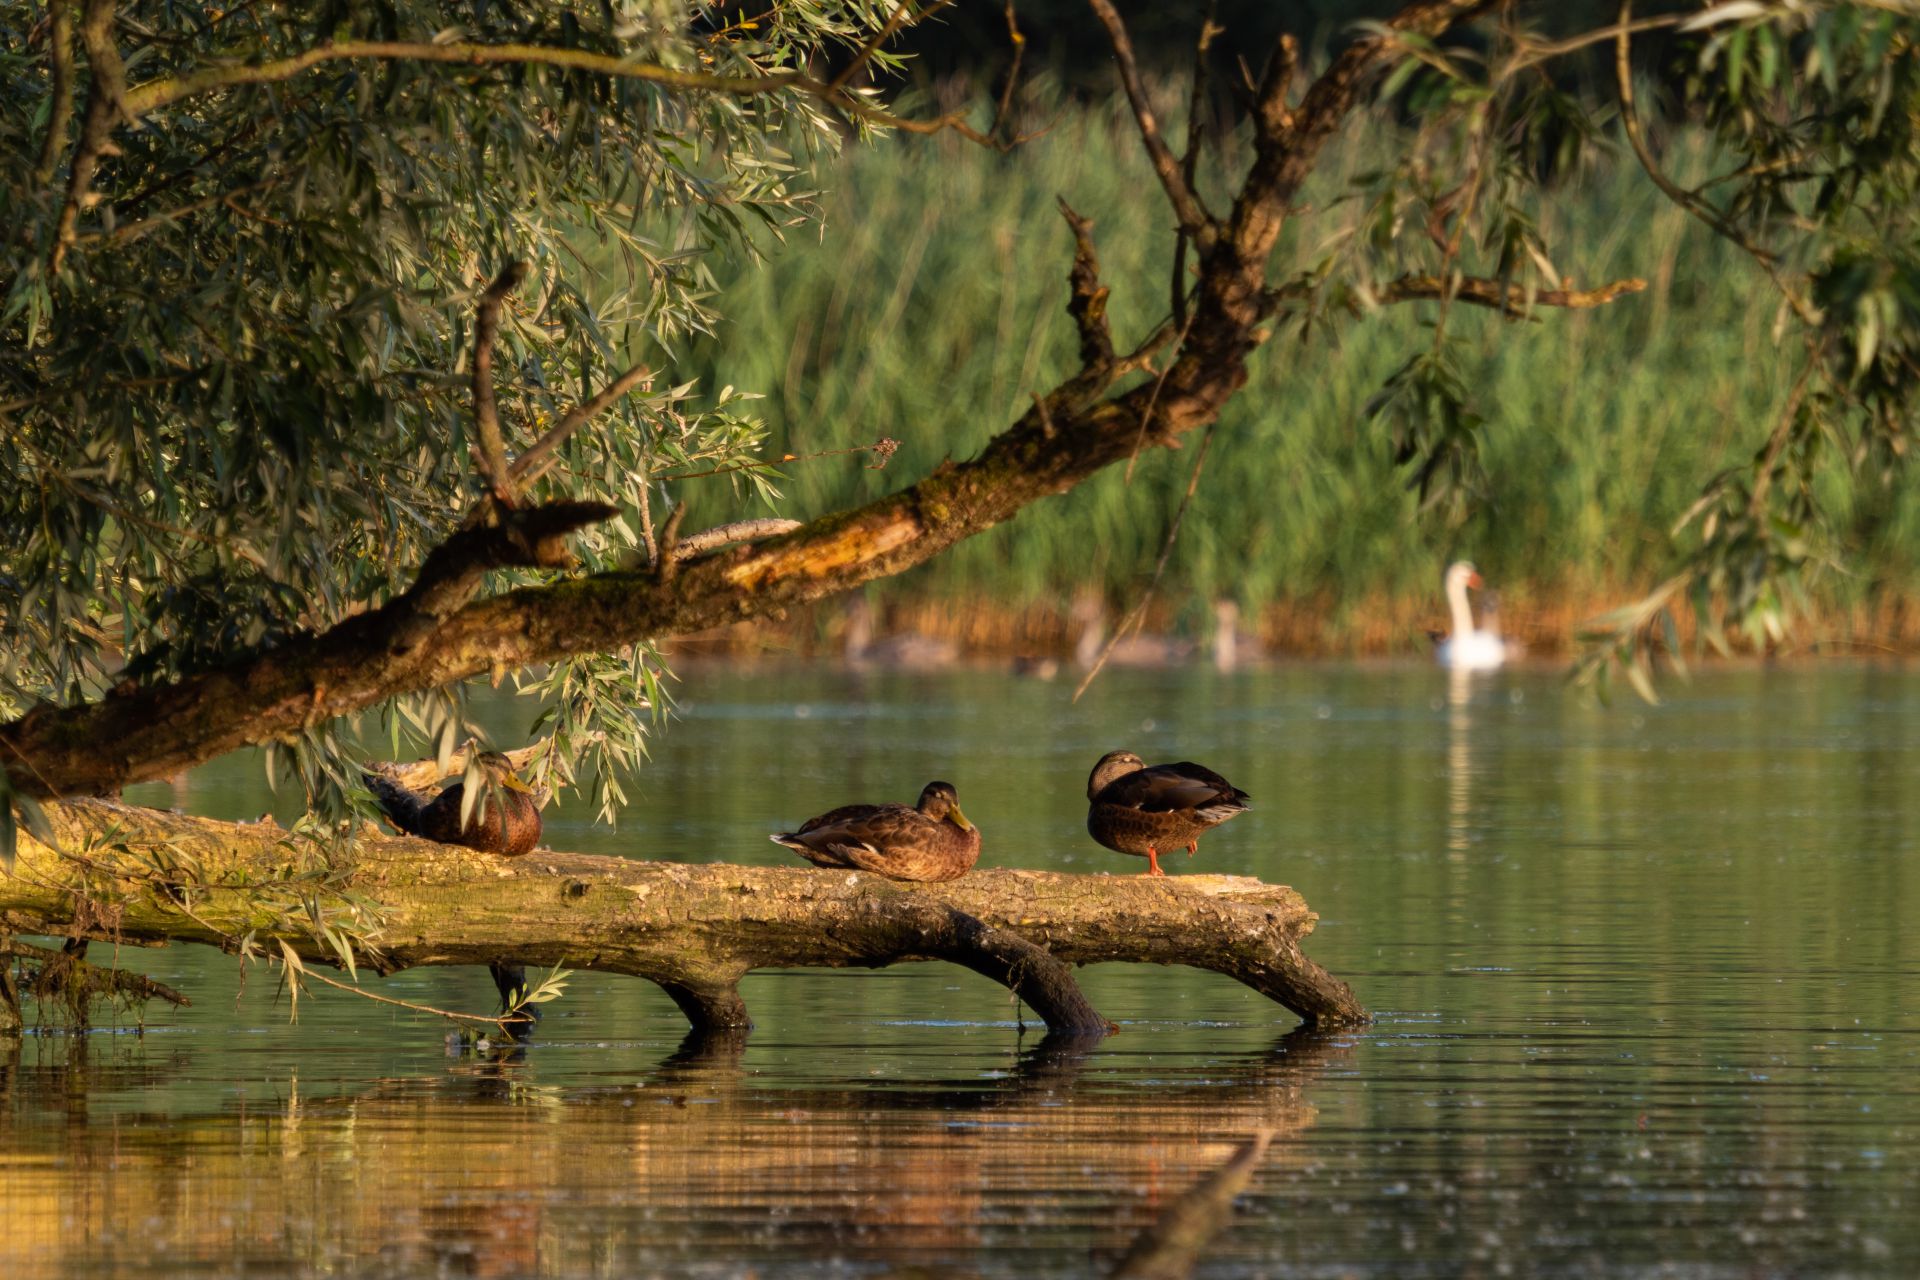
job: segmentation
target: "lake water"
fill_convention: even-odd
[[[1140,864],[1093,846],[1082,830],[1086,770],[1108,748],[1208,762],[1252,794],[1256,807],[1169,868],[1247,873],[1298,886],[1323,919],[1307,951],[1355,987],[1378,1021],[1340,1035],[1294,1035],[1292,1017],[1225,977],[1178,969],[1106,966],[1085,971],[1087,994],[1124,1030],[1095,1048],[1047,1045],[996,985],[950,966],[754,975],[742,988],[759,1025],[744,1041],[682,1049],[683,1020],[663,993],[639,980],[581,974],[523,1052],[452,1051],[441,1022],[317,990],[291,1025],[272,976],[200,947],[131,953],[130,962],[194,995],[191,1009],[150,1008],[145,1029],[33,1035],[0,1062],[0,1276],[296,1275],[1078,1276],[1099,1273],[1170,1200],[1253,1130],[1275,1131],[1271,1152],[1199,1275],[1309,1277],[1914,1275],[1920,1264],[1920,674],[1877,668],[1709,671],[1662,706],[1587,706],[1549,671],[1508,673],[1456,687],[1429,669],[1305,665],[1242,673],[1113,671],[1073,708],[1069,688],[976,671],[927,676],[687,667],[679,707],[618,831],[592,827],[578,802],[548,816],[553,846],[642,857],[781,863],[765,834],[845,800],[911,799],[930,777],[951,779],[986,836],[983,864],[1133,874]],[[257,763],[234,759],[134,798],[235,818],[269,807]],[[484,971],[447,968],[366,981],[399,997],[481,1012],[494,1000]],[[487,714],[510,745],[532,710],[502,698]]]

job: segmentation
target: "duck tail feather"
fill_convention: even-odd
[[[421,796],[393,779],[380,773],[368,771],[364,775],[366,785],[387,817],[398,830],[410,834],[417,834],[421,815],[427,803]]]

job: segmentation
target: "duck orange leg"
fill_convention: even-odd
[[[1147,849],[1147,855],[1149,859],[1149,876],[1165,876],[1164,872],[1159,866],[1157,860],[1158,856],[1157,849],[1151,846]]]
[[[1197,854],[1197,838],[1191,841],[1187,847],[1187,851],[1190,857]]]

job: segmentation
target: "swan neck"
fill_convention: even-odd
[[[1475,630],[1467,595],[1467,586],[1464,578],[1451,578],[1447,585],[1447,593],[1451,616],[1453,635],[1457,637],[1472,635]]]

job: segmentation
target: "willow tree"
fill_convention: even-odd
[[[726,332],[705,301],[715,255],[817,251],[803,226],[820,154],[871,133],[957,131],[985,147],[1014,145],[1005,96],[936,118],[893,96],[894,38],[944,5],[852,0],[834,5],[340,0],[328,4],[2,3],[0,403],[7,451],[0,475],[0,757],[14,809],[166,776],[244,744],[268,745],[328,814],[353,790],[338,727],[373,709],[448,746],[463,734],[459,691],[476,678],[531,680],[546,702],[559,782],[577,761],[615,807],[613,770],[639,750],[664,638],[819,598],[910,567],[1139,451],[1208,434],[1255,358],[1314,364],[1291,353],[1393,306],[1425,308],[1432,325],[1372,409],[1429,502],[1471,501],[1482,490],[1474,390],[1461,379],[1459,307],[1488,307],[1518,319],[1625,299],[1641,280],[1587,283],[1578,250],[1542,236],[1557,177],[1589,149],[1624,146],[1656,191],[1748,255],[1755,306],[1777,307],[1779,356],[1797,371],[1777,421],[1733,424],[1756,441],[1752,465],[1705,482],[1684,561],[1658,593],[1611,620],[1599,648],[1642,678],[1650,639],[1674,603],[1693,591],[1709,634],[1762,638],[1789,624],[1795,583],[1822,555],[1813,479],[1823,466],[1896,469],[1912,441],[1920,262],[1916,255],[1916,19],[1904,4],[1802,0],[1620,10],[1601,28],[1571,31],[1558,4],[1424,0],[1340,34],[1326,57],[1303,60],[1293,36],[1257,51],[1204,24],[1196,62],[1237,114],[1210,149],[1200,128],[1169,128],[1109,0],[1090,0],[1088,30],[1108,41],[1178,247],[1172,281],[1102,280],[1095,228],[1067,209],[1060,268],[1081,366],[979,450],[853,510],[806,513],[790,531],[680,529],[678,495],[693,473],[730,472],[747,506],[776,497],[754,419],[734,394],[676,380],[672,355],[691,334]],[[1397,110],[1400,160],[1333,201],[1300,200],[1330,138]],[[1723,170],[1694,189],[1667,176],[1636,81],[1659,84],[1662,116],[1695,119],[1717,136]],[[1110,287],[1165,298],[1163,319],[1144,333],[1111,332]],[[1276,241],[1294,224],[1322,254],[1298,275],[1270,267]],[[1576,58],[1611,87],[1573,93],[1555,68]]]

